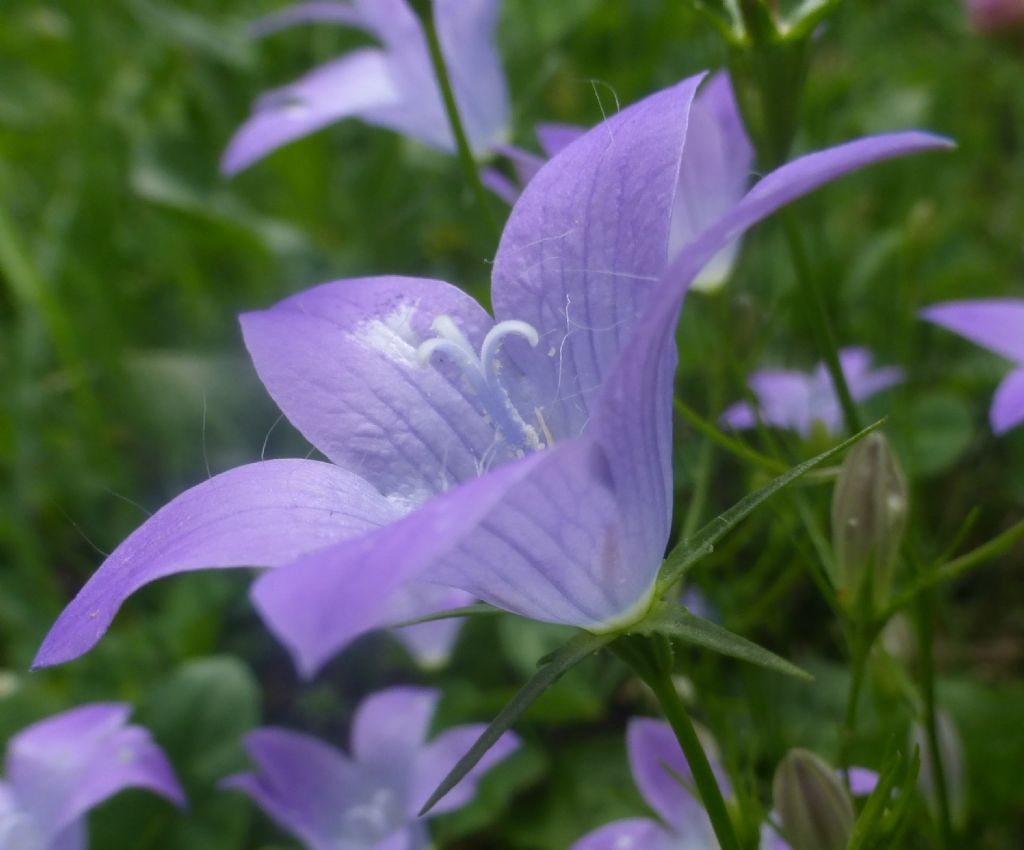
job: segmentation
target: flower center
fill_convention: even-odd
[[[437,335],[418,345],[417,354],[421,364],[427,365],[435,353],[439,352],[449,356],[461,371],[472,389],[488,420],[505,440],[514,447],[519,455],[545,448],[545,443],[534,427],[525,421],[513,402],[510,394],[501,381],[502,364],[498,357],[500,347],[504,339],[511,335],[523,337],[533,348],[538,344],[539,336],[535,328],[526,322],[517,320],[505,320],[494,325],[484,338],[478,355],[470,342],[448,315],[439,315],[430,326]],[[541,426],[547,439],[547,431],[541,420]]]
[[[340,818],[334,834],[334,846],[339,850],[357,850],[378,844],[382,839],[401,826],[403,819],[401,802],[396,792],[389,788],[381,786],[367,789],[363,799],[346,809]]]

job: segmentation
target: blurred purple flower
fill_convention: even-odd
[[[1024,0],[966,0],[965,4],[972,24],[976,29],[982,32],[997,33],[1010,29],[1024,26]]]
[[[710,820],[698,797],[692,791],[694,777],[669,723],[648,718],[632,718],[627,726],[627,751],[633,778],[643,797],[659,819],[633,818],[612,822],[588,834],[573,844],[571,850],[720,850]],[[853,767],[849,771],[851,792],[855,795],[870,794],[877,783],[878,774],[865,768]],[[766,823],[761,831],[760,850],[788,850],[788,846]],[[720,765],[711,757],[711,766],[725,798],[732,795],[731,785]]]
[[[728,73],[721,72],[708,79],[695,98],[689,114],[690,127],[689,148],[681,164],[671,217],[668,250],[670,257],[737,204],[745,194],[752,179],[755,154],[742,122]],[[541,124],[535,129],[544,157],[538,156],[513,146],[498,146],[495,151],[504,155],[512,164],[516,181],[510,181],[493,168],[485,170],[484,177],[491,189],[511,203],[548,158],[552,157],[585,132],[583,128],[562,124]],[[719,251],[700,272],[689,288],[709,292],[719,289],[729,278],[741,243],[737,239]]]
[[[260,36],[301,23],[328,22],[359,28],[380,42],[381,47],[361,48],[320,66],[297,81],[264,94],[255,105],[254,113],[235,133],[220,163],[224,173],[235,174],[279,147],[344,118],[356,117],[367,123],[393,129],[427,145],[449,151],[456,148],[420,21],[405,0],[352,0],[348,2],[302,2],[257,21],[253,30]],[[453,90],[470,145],[480,152],[499,143],[507,127],[509,109],[507,89],[493,37],[501,0],[433,0],[435,20]]]
[[[4,765],[4,777],[0,782],[0,848],[18,850],[83,850],[87,845],[86,812],[125,788],[146,788],[181,806],[185,805],[184,795],[165,756],[144,728],[126,724],[131,707],[114,703],[84,705],[30,725],[9,740]]]
[[[829,374],[823,363],[819,363],[813,372],[807,373],[794,370],[768,369],[755,371],[748,377],[748,385],[757,400],[757,409],[746,401],[733,404],[719,417],[722,424],[737,430],[755,428],[760,418],[763,424],[796,431],[803,437],[809,436],[816,422],[820,422],[831,434],[840,433],[843,423],[839,401]],[[839,351],[840,363],[854,401],[863,401],[881,391],[904,380],[904,371],[898,367],[872,368],[872,355],[866,348],[850,347]]]
[[[627,749],[631,771],[638,790],[659,818],[633,818],[612,822],[586,835],[574,844],[570,850],[714,850],[719,847],[710,820],[698,798],[690,790],[693,786],[692,774],[671,727],[667,723],[648,718],[632,718],[627,726]],[[712,760],[712,767],[724,796],[729,797],[732,792],[727,778],[719,765]]]
[[[716,253],[778,207],[853,169],[878,160],[948,145],[946,141],[916,131],[869,138],[803,157],[766,176],[726,214],[668,259],[675,196],[704,122],[687,122],[700,75],[638,102],[567,146],[537,173],[510,214],[495,260],[491,297],[496,319],[464,292],[438,280],[384,277],[336,281],[290,297],[272,308],[241,317],[245,340],[261,379],[292,423],[334,463],[280,459],[247,465],[214,477],[174,499],[118,547],[58,619],[35,659],[38,666],[73,659],[95,644],[128,594],[155,578],[204,567],[289,566],[263,574],[252,590],[257,609],[308,675],[357,635],[408,617],[393,610],[432,581],[530,618],[598,630],[618,629],[646,613],[669,534],[672,514],[671,434],[676,322],[688,284]]]
[[[995,434],[1002,434],[1024,421],[1024,299],[983,299],[937,304],[922,310],[920,316],[926,320],[946,328],[1015,363],[1017,367],[1006,376],[997,388],[990,410],[990,422]]]
[[[425,821],[416,817],[420,807],[457,761],[483,731],[485,724],[466,724],[446,730],[427,742],[427,734],[439,696],[437,691],[398,686],[369,696],[358,708],[353,721],[351,757],[310,736],[279,728],[262,728],[246,736],[246,747],[259,771],[230,777],[221,784],[244,791],[269,815],[311,850],[420,850],[429,844]],[[431,812],[441,815],[469,803],[483,774],[518,748],[518,738],[507,731],[467,776]]]

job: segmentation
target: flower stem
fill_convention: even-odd
[[[797,223],[791,211],[787,211],[783,216],[785,234],[811,326],[837,395],[849,433],[856,433],[861,430],[860,419],[840,362],[837,343],[822,293],[811,271]]]
[[[938,731],[935,684],[934,633],[934,600],[932,590],[927,590],[920,595],[915,606],[920,656],[921,691],[924,703],[924,728],[933,782],[937,796],[939,820],[939,850],[945,850],[952,845],[952,834],[950,806],[946,774],[943,761]]]
[[[857,711],[866,671],[867,652],[862,635],[855,623],[854,632],[849,641],[852,672],[840,742],[840,766],[848,780],[850,764],[850,751],[856,734],[857,720]]]
[[[652,689],[675,734],[691,771],[695,786],[711,822],[715,835],[722,850],[742,850],[712,767],[687,711],[679,697],[671,678],[670,650],[664,638],[634,638],[622,638],[612,647]]]
[[[482,209],[488,222],[497,234],[501,229],[496,218],[486,190],[483,184],[461,119],[443,54],[435,21],[433,0],[413,4],[419,15],[423,25],[432,63],[442,96],[450,126],[457,148],[458,158],[478,204]]]

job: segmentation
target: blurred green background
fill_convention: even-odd
[[[497,240],[474,208],[455,160],[384,131],[348,121],[283,149],[229,182],[217,173],[218,157],[257,94],[366,39],[345,29],[311,25],[251,43],[244,24],[275,4],[200,0],[7,0],[0,30],[0,741],[30,720],[88,699],[130,699],[169,751],[194,800],[188,816],[134,791],[105,805],[92,818],[93,846],[111,850],[295,847],[237,795],[215,791],[216,779],[245,765],[236,738],[259,721],[287,723],[341,743],[358,697],[385,684],[418,680],[446,688],[441,724],[491,717],[562,632],[498,617],[469,624],[446,670],[422,673],[385,634],[363,639],[311,684],[298,684],[287,659],[260,626],[246,598],[248,574],[197,574],[156,584],[132,598],[95,652],[61,669],[27,673],[34,651],[57,613],[108,552],[150,512],[189,484],[241,462],[310,451],[267,398],[245,356],[235,316],[317,283],[346,276],[401,272],[447,279],[484,298]],[[1006,367],[998,358],[914,319],[917,308],[945,299],[1024,293],[1024,51],[973,35],[956,0],[851,0],[820,34],[803,111],[801,151],[882,130],[927,126],[958,141],[955,154],[881,166],[821,191],[797,208],[843,344],[868,344],[881,364],[903,364],[910,380],[870,409],[891,414],[889,431],[913,479],[913,544],[925,558],[938,558],[974,507],[980,510],[961,548],[984,541],[1019,518],[1024,507],[1024,428],[995,440],[986,422],[990,395]],[[780,497],[744,526],[696,576],[726,624],[813,669],[819,681],[810,688],[700,654],[682,656],[700,720],[717,736],[727,762],[763,796],[773,765],[788,747],[803,743],[833,757],[848,682],[837,629],[807,576],[814,549],[802,540],[795,500]],[[570,673],[520,724],[529,746],[487,781],[475,804],[436,823],[445,848],[565,848],[590,827],[644,810],[626,770],[624,719],[654,707],[613,659],[601,657]],[[532,148],[536,120],[596,123],[603,113],[724,59],[718,37],[682,0],[507,0],[498,37],[511,84],[515,140]],[[938,595],[939,701],[955,720],[965,744],[966,808],[958,846],[1014,850],[1024,845],[1024,584],[1020,547]],[[778,228],[769,222],[748,239],[734,280],[719,296],[691,296],[680,329],[682,394],[689,405],[711,419],[742,392],[744,374],[765,363],[809,369],[819,356],[801,318],[793,274]],[[916,650],[896,633],[873,662],[857,760],[874,766],[906,740]],[[680,511],[704,522],[762,480],[681,423],[677,456]],[[801,490],[827,529],[828,487]],[[783,434],[781,454],[793,461],[819,448]],[[931,846],[924,811],[907,846]]]

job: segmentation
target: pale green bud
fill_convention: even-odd
[[[773,780],[773,804],[780,818],[785,837],[793,850],[845,850],[854,827],[855,817],[853,802],[836,771],[823,760],[810,751],[798,748],[790,751],[779,764]]]
[[[874,432],[857,444],[849,453],[843,465],[833,493],[832,514],[833,545],[836,557],[837,584],[847,603],[853,603],[866,591],[873,604],[881,605],[887,597],[906,526],[908,507],[907,483],[898,460],[887,439],[880,432]]]

